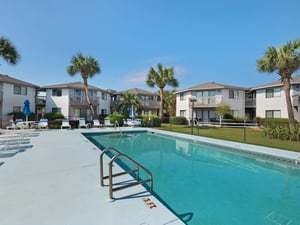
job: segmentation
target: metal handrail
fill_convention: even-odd
[[[153,191],[153,177],[151,172],[133,159],[114,148],[108,148],[104,149],[100,156],[100,182],[101,186],[104,186],[104,179],[109,179],[109,195],[110,199],[113,199],[113,191],[117,191],[134,186],[150,182],[150,193],[154,192]],[[132,163],[135,167],[135,169],[131,169],[126,171],[113,174],[112,168],[113,166],[113,162],[120,157],[121,157]],[[135,176],[136,182],[132,182],[126,185],[121,186],[119,187],[113,188],[113,177],[115,177],[127,174],[133,174],[131,173],[135,173],[136,177]],[[115,152],[116,154],[111,159],[108,164],[109,170],[109,175],[107,176],[103,176],[103,155],[107,152]],[[141,169],[149,175],[149,179],[140,180],[140,169]]]

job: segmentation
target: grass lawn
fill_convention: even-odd
[[[263,131],[250,128],[246,128],[246,143],[251,144],[269,147],[294,151],[300,152],[300,142],[295,142],[278,140],[270,139],[264,136]],[[194,126],[193,133],[194,135],[226,140],[238,142],[244,142],[244,128],[210,128],[206,127],[200,128],[195,128]],[[176,132],[180,133],[191,134],[192,131],[190,127],[182,125],[174,125],[170,126],[170,124],[162,124],[159,129],[164,130]]]

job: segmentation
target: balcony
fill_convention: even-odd
[[[88,105],[88,103],[85,96],[73,97],[75,96],[70,96],[69,101],[70,99],[70,105],[73,106],[84,106]],[[90,100],[93,105],[98,105],[99,103],[99,97],[90,97]]]
[[[196,100],[196,102],[194,102],[194,107],[215,107],[222,102],[222,97],[197,97]]]
[[[142,101],[142,104],[143,108],[154,108],[158,109],[159,107],[160,102],[156,101]]]
[[[246,98],[245,101],[245,107],[250,108],[255,108],[256,106],[256,98]]]

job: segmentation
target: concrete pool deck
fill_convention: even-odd
[[[11,157],[5,158],[0,158],[0,225],[80,225],[85,224],[92,225],[96,224],[113,225],[131,225],[162,224],[179,225],[184,223],[153,196],[141,186],[127,189],[114,193],[117,200],[109,201],[107,186],[103,187],[99,186],[99,158],[100,152],[95,145],[86,139],[82,134],[86,132],[105,132],[116,131],[115,128],[95,128],[91,129],[53,130],[32,131],[35,135],[30,138],[30,142],[33,146]],[[260,152],[267,155],[274,155],[296,161],[300,159],[300,153],[262,147],[201,137],[143,128],[122,128],[122,130],[149,130],[157,133],[168,134],[180,138],[187,138],[197,141],[218,144],[243,151]],[[150,209],[143,200],[146,196],[158,207]],[[104,157],[105,165],[108,161],[108,157]]]
[[[80,133],[85,132],[100,132],[114,130],[114,128],[95,128],[91,129],[51,130],[33,131],[39,135],[30,137],[30,143],[34,146],[9,158],[0,158],[0,225],[7,225],[91,225],[95,224],[116,225],[134,225],[159,224],[182,225],[182,221],[140,185],[114,193],[114,197],[120,198],[114,201],[109,201],[107,186],[101,187],[99,183],[99,159],[100,151]],[[143,200],[147,196],[157,207],[149,208]],[[108,157],[104,157],[104,161],[108,162]]]

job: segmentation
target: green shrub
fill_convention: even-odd
[[[45,113],[44,116],[44,118],[49,120],[49,121],[53,120],[62,119],[60,120],[64,119],[64,115],[62,113],[56,112],[48,112],[50,113]]]
[[[155,115],[143,115],[141,116],[142,122],[142,126],[145,127],[160,127],[161,125],[161,121],[159,117]]]
[[[123,126],[123,121],[125,118],[125,116],[121,114],[111,114],[107,116],[109,119],[111,124],[115,124],[116,121],[118,121],[118,124],[121,126]]]
[[[21,112],[12,112],[7,115],[12,115],[14,120],[17,119],[23,119],[24,121],[26,120],[26,116]],[[35,119],[35,115],[36,117],[35,113],[32,113],[32,112],[28,115],[28,120],[30,121],[34,121]]]
[[[185,119],[187,118],[182,116],[178,116],[176,117],[171,117],[170,123],[174,124],[175,125],[187,125],[188,123],[187,119]]]

